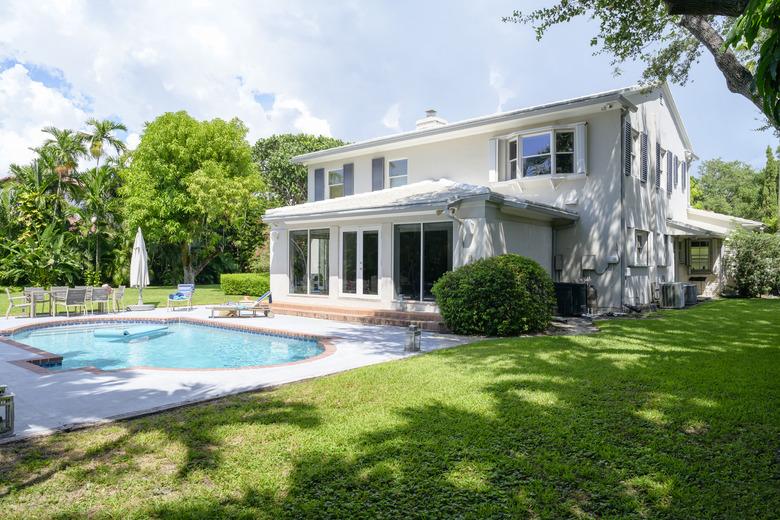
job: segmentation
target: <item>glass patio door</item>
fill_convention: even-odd
[[[342,233],[341,251],[342,275],[341,293],[348,295],[373,296],[378,295],[379,272],[379,229],[356,228],[358,229],[345,229]]]

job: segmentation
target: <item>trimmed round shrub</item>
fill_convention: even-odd
[[[235,274],[221,274],[220,281],[222,291],[227,295],[239,295],[260,296],[266,293],[270,288],[270,279],[268,273],[237,273]]]
[[[547,272],[536,261],[514,254],[508,254],[475,261],[445,274],[434,284],[433,291],[443,319],[453,333],[468,335],[507,336],[544,331],[549,326],[556,301],[553,282]]]

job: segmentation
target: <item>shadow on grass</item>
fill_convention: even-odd
[[[304,428],[314,428],[320,423],[315,407],[304,403],[288,402],[270,398],[268,393],[238,395],[228,399],[221,399],[203,406],[194,406],[137,420],[122,422],[122,427],[108,435],[104,442],[82,449],[62,443],[32,440],[28,443],[12,444],[4,447],[0,465],[0,498],[44,482],[57,474],[75,467],[78,479],[86,481],[99,472],[102,480],[118,477],[136,470],[136,465],[129,463],[115,463],[117,459],[132,462],[132,458],[143,456],[150,451],[141,446],[134,446],[134,438],[141,434],[160,433],[169,445],[184,446],[185,454],[176,474],[179,479],[185,479],[192,471],[213,469],[219,466],[222,437],[215,433],[221,428],[245,425],[259,426],[284,424]],[[35,475],[15,474],[14,470],[18,465],[35,466],[35,461],[54,463]]]
[[[359,384],[386,385],[395,397],[375,404],[390,406],[395,421],[376,421],[376,426],[356,435],[344,434],[333,449],[315,448],[296,438],[280,485],[257,482],[258,478],[227,483],[220,493],[184,492],[182,496],[147,504],[135,512],[141,516],[172,517],[406,518],[595,517],[769,518],[780,509],[780,416],[778,412],[780,385],[780,301],[718,301],[686,311],[665,313],[663,319],[611,321],[600,324],[602,331],[595,336],[526,338],[487,341],[357,372],[360,382],[339,378],[345,399],[361,400]],[[339,407],[339,403],[295,404],[274,400],[272,393],[267,399],[245,396],[182,413],[129,423],[126,433],[92,453],[83,453],[72,464],[110,455],[139,432],[155,429],[187,447],[186,461],[178,468],[178,479],[186,480],[195,470],[210,475],[226,463],[220,455],[226,436],[217,430],[238,425],[262,427],[286,422],[318,435],[333,417],[324,418],[318,407]],[[393,377],[406,378],[403,385],[392,386]]]

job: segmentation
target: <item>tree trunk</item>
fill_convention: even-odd
[[[195,260],[192,254],[190,246],[187,242],[181,245],[181,258],[183,271],[184,283],[193,284],[195,283],[195,279],[215,257],[222,252],[219,248],[205,258],[198,264],[194,264]]]
[[[734,17],[740,16],[747,7],[748,0],[664,0],[670,14],[675,15],[718,15]]]
[[[702,43],[713,56],[717,67],[722,73],[726,80],[727,87],[731,92],[739,94],[749,100],[764,114],[763,107],[760,98],[756,96],[752,87],[753,75],[737,58],[730,50],[723,50],[724,40],[707,19],[701,16],[684,15],[680,18],[679,25],[687,30],[698,40]]]
[[[181,246],[181,259],[183,271],[183,283],[194,284],[196,274],[193,267],[192,262],[192,258],[190,245],[184,242]]]

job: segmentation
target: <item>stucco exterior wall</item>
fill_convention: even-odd
[[[476,134],[411,145],[396,144],[379,152],[354,154],[336,161],[315,161],[309,164],[309,200],[314,200],[314,170],[325,169],[327,199],[327,170],[354,163],[354,194],[372,190],[372,159],[383,156],[386,161],[405,158],[408,162],[408,183],[444,178],[459,182],[489,186],[494,192],[553,205],[576,212],[580,220],[568,225],[528,221],[480,201],[460,204],[454,224],[453,266],[457,267],[479,258],[510,252],[533,258],[549,271],[555,281],[584,282],[592,285],[597,294],[597,310],[622,310],[623,304],[644,305],[652,301],[655,284],[676,279],[675,249],[666,226],[668,217],[684,221],[688,202],[688,183],[682,189],[682,169],[670,195],[666,189],[666,163],[663,159],[660,189],[656,190],[656,142],[683,161],[686,153],[681,130],[677,125],[660,88],[646,94],[634,92],[626,96],[638,107],[634,113],[611,105],[564,117],[554,114],[520,120],[510,125]],[[491,176],[492,158],[491,140],[514,132],[585,123],[586,174],[553,175],[504,181],[499,160],[498,180]],[[288,296],[286,237],[273,235],[272,284],[275,299],[324,298],[338,304],[390,308],[395,305],[392,272],[392,223],[447,219],[441,216],[405,217],[390,214],[385,217],[358,223],[381,226],[381,295],[375,299],[344,297],[338,295],[340,223],[331,222],[331,294],[327,297]],[[634,132],[648,134],[648,182],[640,180],[640,139],[633,140],[635,159],[630,177],[623,174],[623,117],[629,118]],[[648,232],[647,262],[639,265],[636,258],[636,230]]]

